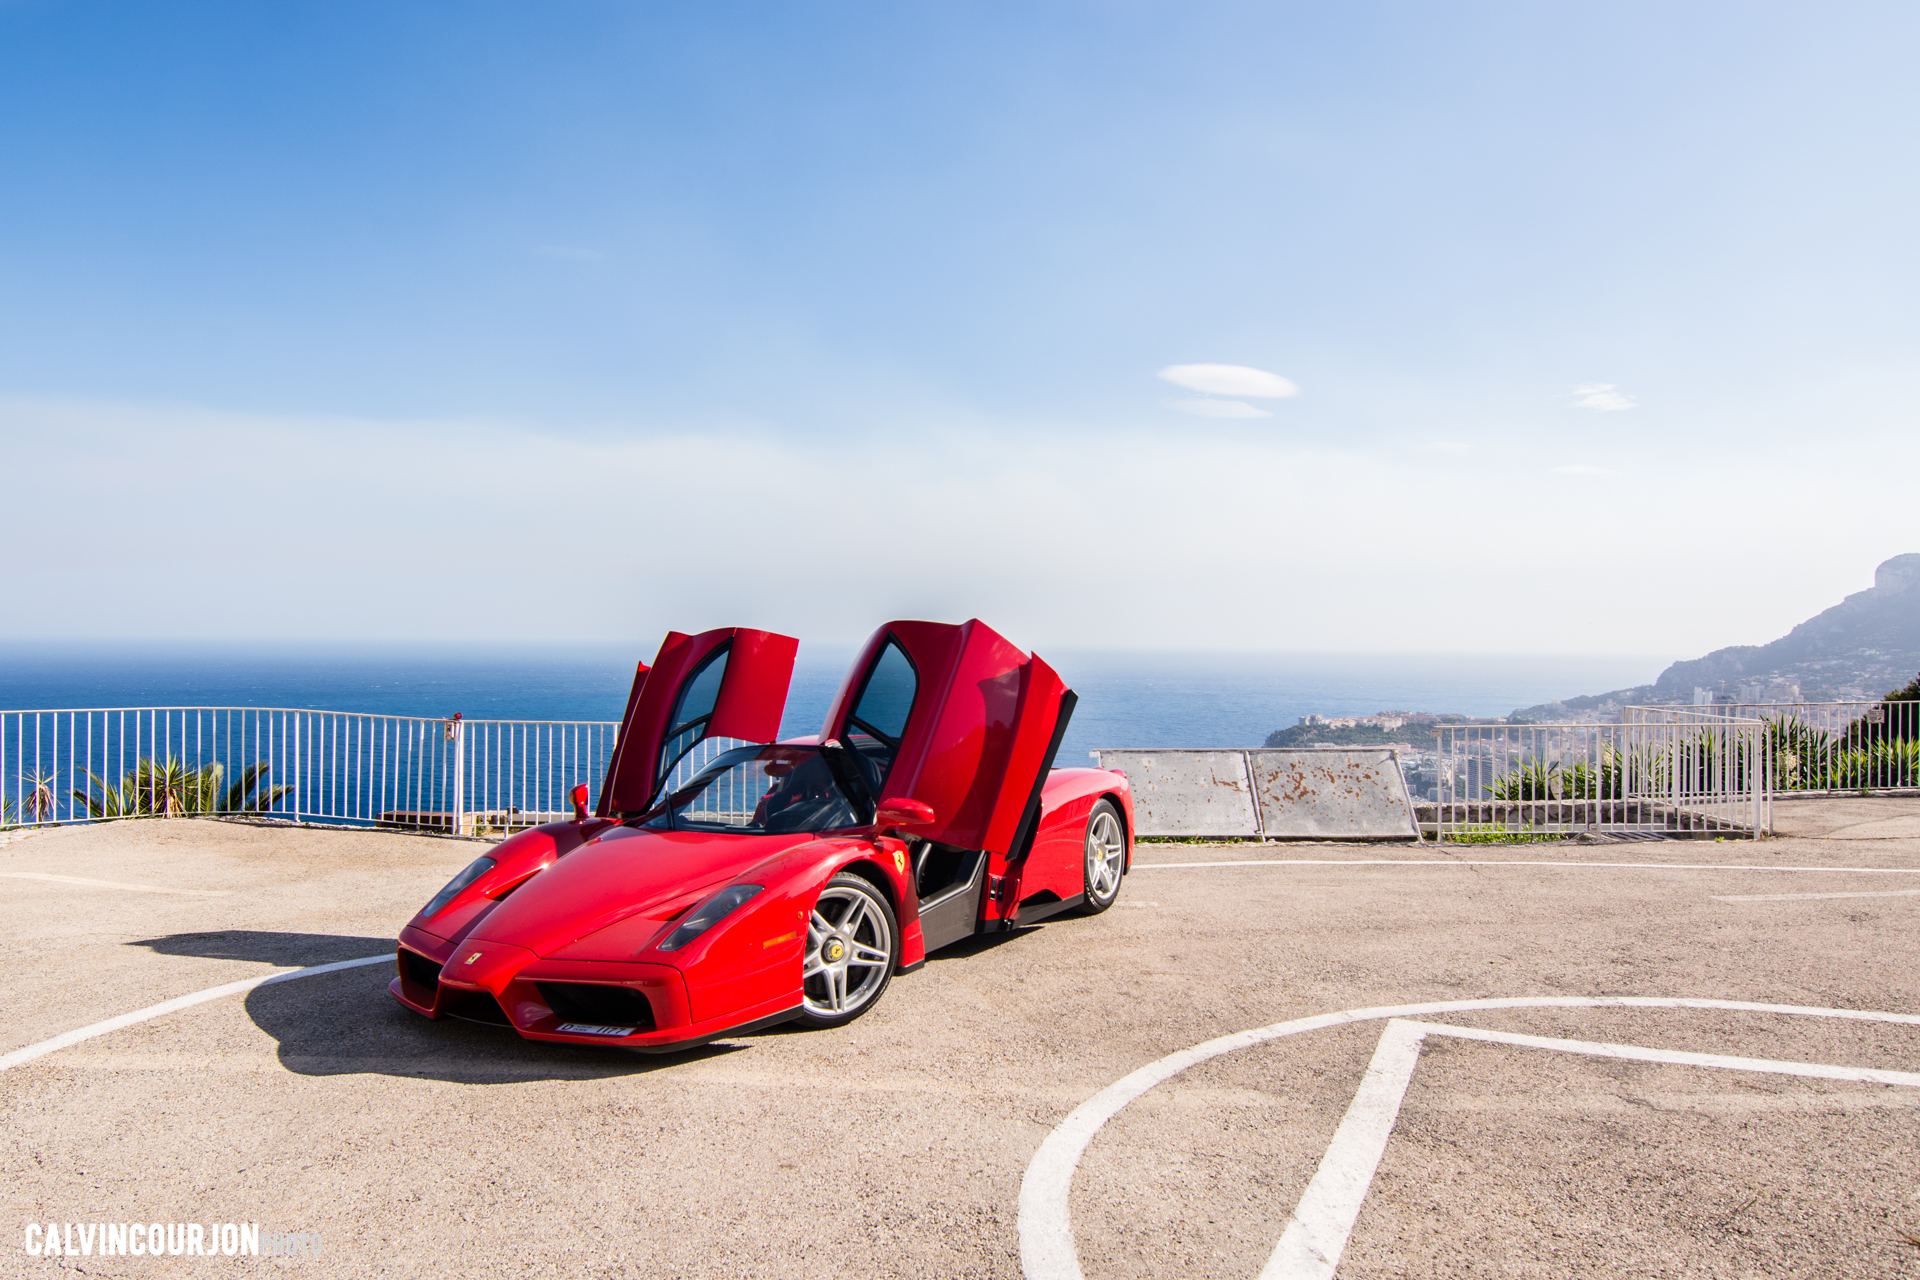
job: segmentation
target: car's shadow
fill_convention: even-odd
[[[394,973],[392,964],[376,964],[258,987],[245,994],[245,1009],[254,1023],[277,1042],[279,1060],[286,1069],[305,1075],[377,1074],[471,1084],[496,1084],[638,1075],[738,1052],[745,1037],[676,1054],[655,1055],[526,1041],[508,1029],[445,1019],[433,1022],[399,1005],[385,990]],[[131,942],[161,954],[250,961],[302,967],[393,953],[394,941],[386,938],[241,930],[170,935]]]
[[[974,934],[944,946],[927,957],[929,964],[940,964],[952,960],[967,959],[1015,942],[1044,930],[1045,924],[1017,926],[1010,931]]]
[[[1037,924],[1017,928],[1007,932],[971,935],[940,948],[927,957],[927,964],[931,967],[947,961],[965,959],[982,954],[1040,931],[1045,926]],[[792,1035],[818,1034],[815,1029],[798,1020],[762,1029],[754,1035],[774,1038]]]

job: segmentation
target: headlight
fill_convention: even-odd
[[[453,878],[443,889],[433,897],[424,909],[423,914],[429,918],[444,908],[464,889],[497,865],[494,859],[484,856],[477,859]]]
[[[675,927],[657,949],[664,952],[674,951],[693,941],[725,917],[763,890],[763,885],[736,885],[722,891],[709,899]]]

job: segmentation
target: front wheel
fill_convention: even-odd
[[[894,912],[882,892],[871,882],[857,874],[842,872],[831,878],[820,894],[810,916],[803,965],[803,1011],[798,1020],[805,1026],[829,1028],[849,1024],[876,1004],[887,986],[899,956],[899,932]]]
[[[1111,800],[1101,799],[1092,809],[1087,824],[1084,846],[1084,914],[1098,914],[1110,908],[1118,896],[1125,869],[1126,845],[1124,828],[1118,811]]]

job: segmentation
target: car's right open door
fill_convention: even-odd
[[[856,753],[875,799],[908,798],[930,805],[936,821],[906,833],[947,850],[982,854],[972,864],[956,863],[956,884],[985,887],[984,897],[970,894],[967,933],[977,921],[1008,921],[1017,913],[1020,870],[1038,819],[1041,789],[1072,711],[1075,696],[1044,661],[1023,652],[977,619],[956,625],[904,620],[882,626],[863,648],[829,712],[822,734]],[[923,902],[937,898],[923,889]]]

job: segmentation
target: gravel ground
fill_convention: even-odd
[[[894,986],[874,1014],[835,1034],[774,1031],[663,1059],[527,1044],[494,1029],[421,1020],[390,1001],[385,966],[350,969],[211,1001],[60,1050],[0,1073],[0,1173],[15,1231],[30,1222],[245,1221],[323,1236],[321,1258],[35,1258],[0,1242],[4,1274],[199,1275],[283,1267],[322,1276],[1019,1276],[1016,1203],[1027,1161],[1068,1111],[1129,1071],[1202,1040],[1293,1018],[1363,1006],[1500,997],[1650,995],[1920,1013],[1915,947],[1920,863],[1920,801],[1783,801],[1774,841],[1553,846],[1143,845],[1116,909],[950,949]],[[1919,1276],[1920,1162],[1920,1089],[1619,1060],[1455,1039],[1428,1040],[1339,1276]],[[286,968],[381,953],[416,906],[479,850],[472,842],[182,820],[54,830],[0,844],[8,1003],[0,1053],[189,992]],[[1164,1082],[1115,1116],[1091,1143],[1072,1185],[1072,1221],[1087,1276],[1256,1276],[1358,1087],[1383,1025],[1375,1020],[1307,1033],[1222,1056]],[[1697,1052],[1920,1071],[1920,1026],[1700,1010],[1514,1009],[1432,1016],[1436,1022]]]

